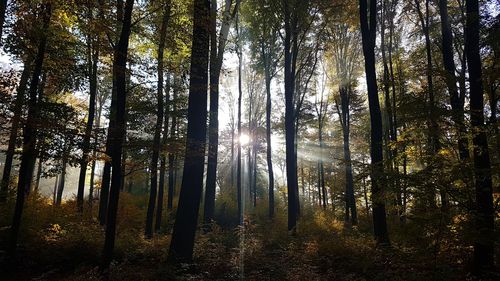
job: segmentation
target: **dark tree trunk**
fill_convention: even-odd
[[[111,171],[112,165],[111,160],[113,136],[113,131],[110,129],[116,127],[116,120],[114,116],[116,116],[117,98],[116,87],[113,87],[111,100],[110,111],[109,116],[110,116],[108,129],[107,134],[105,154],[107,158],[104,164],[101,183],[100,199],[99,204],[99,221],[101,225],[106,224],[107,215],[108,211],[109,197],[111,177]],[[117,35],[122,33],[120,31],[122,27],[123,15],[124,10],[123,9],[124,5],[123,0],[117,0],[116,5],[116,25]],[[100,5],[102,6],[102,2]]]
[[[47,33],[50,23],[52,11],[51,4],[43,4],[43,33],[39,43],[30,85],[28,105],[28,114],[26,118],[26,122],[23,133],[23,151],[21,157],[21,163],[19,173],[16,202],[11,229],[11,235],[8,247],[10,254],[14,255],[16,250],[19,231],[26,193],[29,189],[32,179],[32,173],[36,158],[36,150],[35,146],[37,141],[37,124],[39,116],[38,101],[40,97],[37,97],[38,90],[47,43]]]
[[[37,193],[38,195],[40,182],[42,172],[43,164],[43,159],[39,157],[38,162],[36,177],[34,189],[34,193],[36,197]]]
[[[466,0],[466,53],[469,70],[470,96],[470,109],[472,129],[475,133],[473,137],[474,172],[475,178],[476,200],[475,226],[477,231],[476,238],[474,245],[474,269],[477,273],[486,268],[493,268],[494,264],[494,214],[492,190],[492,181],[491,170],[486,130],[484,122],[484,103],[482,73],[479,42],[479,0]]]
[[[218,63],[218,56],[224,54],[218,54],[217,49],[217,37],[216,33],[217,29],[217,1],[211,1],[210,16],[210,67],[209,78],[210,104],[208,137],[209,141],[208,146],[208,156],[206,186],[205,192],[204,213],[203,223],[208,224],[213,220],[215,205],[216,182],[219,135],[218,137],[219,124],[218,116],[219,104],[219,88],[220,66]]]
[[[274,217],[274,176],[272,155],[271,140],[271,112],[272,108],[271,99],[271,78],[270,64],[269,60],[264,51],[264,47],[262,47],[262,55],[264,58],[265,65],[266,93],[266,152],[267,168],[269,179],[269,216],[270,218]]]
[[[345,222],[351,222],[353,226],[357,224],[357,211],[355,198],[354,193],[354,180],[353,178],[352,167],[350,145],[350,97],[353,91],[348,87],[342,87],[339,89],[340,95],[340,99],[341,107],[337,109],[339,112],[342,129],[343,137],[343,145],[345,176],[345,199],[346,203],[345,218]]]
[[[224,51],[229,30],[229,24],[238,8],[239,0],[233,13],[229,16],[232,0],[228,0],[225,4],[223,19],[218,40],[217,39],[217,1],[211,1],[210,20],[210,71],[209,75],[210,79],[210,84],[209,88],[210,94],[209,136],[207,173],[204,208],[204,223],[207,224],[213,221],[215,204],[215,196],[217,173],[217,165],[219,137],[218,133],[219,129],[218,113],[219,105],[219,87],[220,73],[223,61]]]
[[[56,206],[57,190],[59,179],[59,175],[56,175],[55,181],[53,189],[53,195],[52,193],[53,197],[52,200],[53,206]]]
[[[62,172],[60,177],[58,186],[57,191],[56,201],[56,205],[59,206],[61,205],[63,192],[64,192],[65,184],[67,170],[67,166],[68,156],[66,151],[62,152],[64,153],[62,161]]]
[[[170,91],[170,75],[168,74],[166,82],[166,98],[165,96],[166,104],[166,110],[164,120],[164,127],[162,139],[162,153],[160,163],[160,171],[158,187],[158,193],[156,214],[155,227],[155,232],[159,232],[161,228],[161,224],[163,211],[164,200],[165,180],[167,159],[165,151],[164,151],[168,141],[168,129],[169,121]]]
[[[446,72],[445,76],[449,94],[450,96],[450,102],[452,109],[452,117],[458,132],[458,144],[460,160],[464,161],[469,158],[469,154],[466,128],[464,122],[464,99],[459,94],[457,86],[456,69],[454,61],[453,46],[453,37],[448,15],[448,0],[439,0],[439,10],[441,21],[442,47],[443,62],[444,68]]]
[[[29,58],[24,64],[24,68],[21,76],[19,85],[17,89],[17,93],[15,102],[14,107],[14,115],[12,119],[11,131],[10,132],[8,146],[6,153],[6,157],[5,161],[0,190],[0,202],[5,202],[10,182],[10,178],[16,145],[19,127],[20,122],[22,113],[22,106],[24,102],[30,74],[31,74],[30,67],[31,62]]]
[[[285,22],[284,55],[285,105],[285,118],[286,168],[288,203],[288,230],[293,232],[296,230],[296,226],[298,215],[297,193],[298,187],[297,171],[295,153],[295,138],[296,134],[295,129],[294,96],[295,72],[294,61],[292,51],[292,30],[295,26],[292,22],[296,22],[292,18],[290,9],[288,1],[283,1]]]
[[[374,236],[378,244],[389,244],[389,238],[387,230],[386,215],[383,185],[382,181],[383,177],[383,160],[382,137],[382,124],[380,107],[379,103],[377,86],[375,64],[375,55],[374,51],[376,40],[376,22],[377,6],[376,1],[370,1],[369,16],[368,15],[368,5],[366,0],[360,0],[359,2],[363,52],[365,60],[365,68],[368,92],[368,96],[370,112],[371,134],[370,148],[371,162],[372,193]]]
[[[145,230],[145,239],[151,239],[153,234],[153,223],[158,184],[158,163],[160,151],[162,126],[164,122],[164,77],[164,52],[167,27],[170,15],[170,3],[165,4],[165,10],[163,13],[162,21],[160,29],[160,37],[158,46],[157,69],[158,82],[157,83],[157,117],[154,135],[152,151],[152,157],[150,165],[150,193],[147,211]],[[169,129],[166,126],[165,129]],[[161,193],[163,194],[163,189]]]
[[[90,143],[95,115],[97,88],[97,75],[99,55],[99,35],[92,39],[90,35],[88,37],[88,56],[89,88],[89,101],[88,116],[82,147],[82,158],[80,161],[80,170],[77,193],[77,212],[83,212],[83,207],[85,183],[88,161],[89,163]],[[89,8],[89,15],[93,14],[91,8]]]
[[[175,165],[175,160],[176,154],[170,151],[168,158],[168,167],[169,171],[168,182],[169,182],[168,193],[167,209],[172,211],[173,205],[173,199],[174,195],[176,178]],[[177,118],[176,116],[177,112],[177,105],[176,107],[177,99],[177,95],[178,87],[177,76],[174,76],[173,96],[172,105],[172,119],[170,132],[172,141],[176,138]]]
[[[191,61],[190,80],[188,107],[188,117],[187,138],[182,183],[177,211],[168,258],[169,262],[190,262],[192,258],[195,234],[197,225],[199,208],[202,195],[203,185],[204,163],[207,125],[206,127],[207,106],[209,43],[210,2],[202,0],[194,0],[194,7],[193,38]]]
[[[111,164],[109,160],[110,159],[106,159],[104,164],[101,182],[101,187],[99,199],[99,221],[101,225],[106,225],[106,217],[108,205],[109,190],[111,171]],[[108,158],[112,152],[110,150],[111,146],[111,136],[109,128],[108,129],[106,145],[106,149],[105,153]],[[113,110],[113,101],[110,111],[110,117]],[[110,122],[111,125],[111,119]]]
[[[237,163],[237,187],[238,219],[239,225],[243,225],[243,203],[244,205],[242,186],[242,174],[241,155],[242,157],[241,148],[241,140],[242,106],[242,54],[240,38],[239,21],[239,13],[236,16],[236,29],[238,37],[237,40],[238,67],[238,119],[237,123],[238,133]]]
[[[111,147],[110,152],[113,173],[112,174],[109,198],[109,203],[106,218],[106,226],[102,265],[103,268],[108,268],[112,259],[115,241],[116,223],[120,190],[122,180],[122,150],[126,132],[125,116],[126,114],[126,67],[128,51],[129,39],[131,31],[131,19],[134,0],[126,0],[124,9],[123,22],[118,43],[115,47],[113,61],[113,87],[116,93],[115,115],[109,117],[115,121],[109,124],[112,138],[110,143]]]

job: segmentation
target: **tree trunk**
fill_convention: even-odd
[[[115,47],[113,59],[113,87],[116,93],[115,115],[109,117],[115,121],[109,124],[112,138],[110,143],[111,145],[110,154],[112,163],[111,164],[113,170],[109,196],[109,203],[106,218],[106,225],[102,268],[108,268],[111,262],[112,258],[115,241],[116,223],[120,190],[122,179],[122,150],[126,132],[125,126],[126,104],[126,67],[128,51],[129,39],[131,31],[131,19],[134,0],[126,0],[120,36],[118,43]]]
[[[77,211],[81,213],[83,210],[84,192],[87,166],[89,161],[90,143],[95,114],[97,90],[97,75],[99,55],[99,35],[97,35],[94,42],[89,34],[87,42],[88,48],[88,55],[89,87],[89,100],[88,117],[82,147],[82,158],[80,161],[80,170],[77,193]],[[89,15],[93,14],[91,8],[89,8]]]
[[[35,147],[37,140],[37,131],[36,124],[39,117],[38,101],[37,92],[40,80],[47,43],[47,33],[50,23],[52,11],[51,4],[42,4],[43,11],[42,15],[43,19],[43,33],[39,43],[36,57],[34,63],[34,67],[30,85],[28,105],[28,114],[26,118],[26,124],[23,133],[23,151],[21,157],[21,163],[19,173],[16,202],[11,229],[11,235],[8,247],[10,254],[14,255],[16,250],[19,231],[26,193],[31,183],[33,167],[35,163],[36,155],[36,151]]]
[[[454,61],[453,46],[453,37],[448,15],[448,0],[439,0],[439,10],[441,22],[442,46],[443,64],[446,72],[445,76],[449,94],[450,96],[450,102],[452,109],[452,117],[457,129],[458,137],[458,144],[460,160],[464,161],[469,158],[469,154],[466,128],[464,122],[464,107],[463,98],[460,97],[457,87],[456,69]]]
[[[174,152],[170,152],[168,158],[168,163],[169,161],[168,167],[169,171],[168,182],[169,180],[168,194],[167,209],[172,211],[173,205],[173,201],[176,178],[175,163],[175,158],[176,156]],[[178,87],[177,76],[174,76],[173,96],[172,105],[172,119],[170,132],[172,141],[176,138],[177,118],[176,116],[177,112],[177,105],[176,107],[177,99],[177,95]]]
[[[167,162],[166,152],[164,151],[167,144],[168,138],[169,113],[170,97],[170,76],[168,74],[166,82],[166,98],[165,96],[166,102],[166,110],[163,127],[164,125],[162,144],[162,154],[160,162],[160,169],[158,193],[156,214],[155,227],[155,232],[160,232],[163,210],[164,198],[165,182],[166,166]]]
[[[24,67],[17,90],[16,100],[14,106],[14,115],[12,119],[11,131],[10,132],[8,146],[6,153],[6,157],[5,161],[0,190],[0,202],[5,202],[10,182],[10,178],[16,145],[17,138],[18,134],[19,126],[22,114],[22,106],[24,102],[30,74],[31,74],[30,67],[31,62],[29,57],[25,63],[24,62]]]
[[[40,182],[42,171],[43,165],[43,159],[39,157],[38,162],[36,177],[34,189],[34,193],[36,197],[37,193],[38,195]]]
[[[53,202],[53,206],[56,206],[57,196],[57,189],[59,181],[59,175],[56,175],[55,181],[53,189],[53,199],[52,197],[53,201],[51,202]]]
[[[272,218],[274,217],[274,176],[272,155],[271,138],[271,112],[272,108],[271,99],[271,76],[270,69],[269,60],[264,51],[264,47],[262,47],[262,55],[264,58],[265,63],[265,67],[266,91],[266,149],[266,155],[269,186],[268,185],[269,195],[269,217]]]
[[[56,205],[59,206],[61,205],[63,192],[64,192],[67,169],[67,166],[68,156],[66,151],[62,152],[64,153],[62,161],[62,172],[59,181],[58,189],[57,190]],[[67,149],[66,147],[65,150]]]
[[[242,54],[240,38],[239,22],[239,13],[236,16],[236,31],[238,36],[237,39],[238,68],[238,121],[237,125],[238,131],[238,137],[237,160],[237,192],[238,214],[238,221],[239,225],[243,225],[243,203],[244,205],[242,186],[242,174],[241,155],[242,157],[241,148],[241,140],[242,106],[242,58],[243,60]]]
[[[217,165],[219,137],[218,133],[219,129],[218,113],[219,105],[219,87],[220,73],[222,65],[225,47],[229,30],[230,21],[234,17],[234,13],[230,16],[230,9],[232,4],[232,0],[226,0],[222,24],[218,42],[217,39],[217,1],[211,1],[210,20],[210,83],[209,89],[210,93],[209,135],[207,172],[204,211],[204,223],[207,224],[213,221],[215,204],[215,196],[217,173]],[[238,0],[237,5],[240,4]]]
[[[206,135],[207,128],[206,124],[207,110],[206,112],[207,104],[208,77],[209,42],[210,2],[202,0],[194,0],[194,7],[193,38],[191,62],[189,96],[188,107],[188,117],[187,138],[182,183],[177,211],[168,258],[169,262],[190,262],[192,258],[195,234],[197,225],[200,202],[202,197]]]
[[[380,107],[379,103],[377,85],[375,65],[375,55],[374,51],[376,40],[376,22],[377,6],[376,1],[370,1],[369,14],[368,19],[368,5],[366,0],[359,0],[360,12],[360,19],[362,38],[363,52],[365,60],[365,68],[368,92],[368,96],[370,112],[370,119],[371,129],[370,144],[372,189],[372,201],[374,234],[377,244],[389,244],[389,238],[387,230],[386,215],[383,185],[382,181],[383,177],[383,160],[382,137],[382,124]]]
[[[474,245],[474,271],[479,272],[483,269],[494,267],[494,244],[495,239],[494,230],[494,214],[492,190],[492,181],[491,170],[486,130],[484,122],[484,103],[482,73],[479,42],[479,0],[466,0],[466,53],[469,70],[470,96],[470,109],[472,130],[474,133],[473,139],[474,171],[475,179],[476,201],[475,225],[477,230],[476,239]]]
[[[164,10],[160,30],[160,37],[158,46],[157,69],[158,82],[157,83],[157,117],[154,135],[152,151],[152,157],[150,165],[150,186],[151,184],[145,227],[145,239],[151,239],[153,234],[153,222],[158,185],[158,163],[160,150],[162,126],[164,122],[164,77],[164,52],[167,27],[170,15],[170,3],[167,3]],[[169,129],[166,126],[165,129]]]
[[[294,96],[295,72],[294,62],[292,52],[292,26],[291,13],[288,1],[283,1],[285,22],[284,55],[285,105],[285,118],[286,166],[287,187],[288,201],[288,230],[294,232],[295,232],[298,215],[297,192],[298,187],[297,178],[297,171],[295,153],[295,136],[296,136],[294,120],[294,104],[293,100]]]
[[[357,211],[355,198],[354,193],[354,180],[353,178],[352,167],[350,145],[350,101],[351,89],[348,87],[341,87],[340,92],[341,106],[341,110],[338,109],[340,117],[342,129],[343,137],[344,169],[345,167],[345,199],[346,203],[345,222],[351,222],[353,226],[357,224]]]

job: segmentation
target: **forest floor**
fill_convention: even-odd
[[[227,227],[213,226],[211,232],[204,234],[200,230],[196,239],[194,263],[171,266],[166,263],[173,217],[171,212],[163,224],[161,233],[149,241],[143,237],[144,211],[141,207],[143,198],[126,195],[120,200],[128,203],[120,205],[115,254],[115,259],[107,275],[110,280],[338,280],[500,280],[500,274],[494,272],[480,279],[466,272],[471,253],[471,247],[458,247],[448,232],[440,234],[440,248],[436,247],[427,236],[418,237],[423,233],[417,226],[409,223],[404,227],[391,227],[392,246],[388,247],[375,247],[371,234],[369,221],[361,216],[359,227],[348,227],[333,218],[331,213],[311,208],[304,208],[296,235],[287,234],[285,213],[279,212],[273,221],[266,219],[264,210],[247,216],[244,227]],[[90,213],[80,215],[75,213],[75,205],[71,203],[55,208],[42,200],[29,202],[23,216],[22,234],[15,262],[6,259],[6,252],[0,252],[0,280],[104,280],[98,269],[104,236],[103,229]],[[10,212],[2,208],[0,218],[0,249],[4,249],[8,236]],[[411,235],[411,241],[403,238]]]

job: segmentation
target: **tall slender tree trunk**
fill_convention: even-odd
[[[421,10],[419,1],[415,1],[423,33],[425,40],[427,64],[426,71],[428,86],[428,111],[429,135],[430,155],[437,155],[440,148],[439,135],[439,127],[437,122],[438,116],[436,116],[435,107],[435,101],[433,81],[433,67],[430,34],[430,21],[429,0],[425,0],[425,15]],[[447,195],[445,190],[440,190],[441,202],[443,207],[448,205]],[[429,195],[429,203],[431,207],[434,207],[434,194],[432,191]],[[437,167],[433,167],[435,170]]]
[[[14,156],[20,121],[22,113],[22,106],[24,102],[29,79],[31,74],[30,67],[31,62],[29,57],[24,63],[24,67],[17,90],[16,100],[14,106],[14,115],[12,119],[8,145],[2,178],[0,185],[0,202],[5,202],[10,182],[10,178]]]
[[[155,231],[160,232],[163,211],[164,197],[165,184],[166,166],[167,162],[166,152],[164,151],[168,141],[168,130],[170,114],[169,110],[170,102],[170,75],[168,75],[166,81],[166,95],[165,99],[166,109],[163,127],[164,125],[162,144],[162,151],[160,163],[160,171],[158,187],[158,193],[156,214],[155,227]]]
[[[36,158],[36,151],[35,147],[37,140],[37,130],[36,126],[39,116],[38,101],[40,97],[37,97],[39,83],[43,65],[47,42],[47,37],[52,11],[52,7],[50,3],[45,3],[42,5],[43,29],[43,33],[40,39],[36,56],[30,85],[28,105],[28,113],[25,126],[23,133],[23,151],[21,157],[21,163],[19,173],[19,179],[17,189],[16,205],[15,206],[11,229],[11,233],[8,250],[11,255],[14,255],[16,250],[19,231],[26,193],[29,189],[32,178],[32,173]]]
[[[490,161],[488,145],[484,120],[484,103],[482,73],[479,40],[479,31],[480,21],[478,0],[466,0],[466,53],[469,70],[470,96],[470,109],[472,129],[474,133],[473,140],[474,169],[476,196],[476,203],[475,224],[477,233],[474,245],[474,269],[477,273],[486,268],[494,268],[494,247],[495,242],[494,225],[494,214],[492,190],[492,181]]]
[[[117,104],[117,98],[116,87],[113,87],[111,100],[110,111],[109,116],[110,116],[107,134],[105,153],[106,157],[103,169],[101,184],[100,198],[99,205],[99,221],[101,225],[106,224],[107,215],[108,211],[109,197],[111,178],[111,171],[112,165],[111,158],[113,142],[113,134],[114,132],[110,129],[116,127],[115,120]],[[116,34],[121,34],[122,25],[124,12],[124,4],[123,0],[116,0]],[[102,9],[101,8],[101,14],[103,18]],[[101,2],[103,0],[98,0]],[[99,4],[102,6],[102,3]]]
[[[167,27],[170,16],[170,3],[166,3],[162,18],[162,22],[160,28],[160,37],[158,46],[157,69],[158,82],[157,83],[157,117],[153,141],[152,153],[152,157],[150,165],[150,186],[151,186],[146,218],[145,231],[145,239],[151,239],[153,234],[153,223],[158,184],[158,163],[160,152],[162,126],[164,122],[164,60],[164,53]],[[168,131],[168,126],[164,128]]]
[[[469,158],[469,154],[466,128],[464,122],[464,104],[463,99],[459,94],[457,86],[456,68],[455,66],[453,50],[453,37],[448,15],[448,0],[439,0],[439,10],[441,22],[442,45],[443,65],[446,72],[445,76],[452,109],[452,117],[457,129],[458,137],[458,144],[460,160],[464,161]]]
[[[176,177],[175,164],[175,160],[176,156],[174,152],[169,152],[168,161],[169,176],[168,177],[168,192],[167,209],[172,211],[173,205],[173,200],[175,188]],[[172,119],[170,132],[172,141],[175,140],[176,136],[177,124],[177,106],[178,77],[174,75],[173,82],[173,99],[171,103],[172,105]]]
[[[236,29],[238,37],[237,38],[238,69],[238,119],[237,123],[238,133],[237,163],[237,187],[238,219],[238,223],[243,226],[243,206],[244,202],[243,198],[242,181],[242,174],[241,155],[242,157],[241,148],[241,137],[242,129],[241,131],[242,115],[242,74],[243,54],[241,48],[241,42],[239,26],[239,10],[236,16]]]
[[[339,113],[339,119],[341,122],[343,137],[343,145],[345,176],[345,197],[346,205],[345,218],[345,222],[351,222],[353,226],[357,224],[357,211],[355,198],[354,193],[354,182],[352,168],[350,145],[350,97],[352,94],[350,87],[341,87],[339,91],[340,95],[341,110],[337,109]]]
[[[176,217],[168,257],[169,262],[190,262],[192,257],[200,203],[202,195],[206,139],[206,131],[208,76],[209,45],[210,1],[194,0],[193,39],[191,61],[188,113],[187,141],[186,146],[182,183]]]
[[[298,188],[297,180],[297,171],[295,153],[295,136],[296,136],[294,120],[294,96],[295,72],[294,61],[292,51],[292,28],[294,27],[292,21],[292,12],[290,9],[290,3],[285,0],[283,2],[285,19],[284,58],[285,106],[285,118],[286,166],[287,187],[288,201],[288,230],[295,233],[298,216],[297,192]]]
[[[97,88],[97,75],[99,55],[99,38],[98,34],[93,40],[89,34],[87,37],[88,51],[88,55],[89,87],[89,100],[88,117],[82,147],[82,158],[80,161],[80,170],[77,193],[77,211],[81,213],[83,210],[84,193],[87,167],[89,161],[90,143],[95,115]],[[89,15],[92,15],[92,8],[89,7]]]
[[[126,0],[125,4],[121,31],[118,43],[115,47],[113,61],[113,87],[116,93],[115,116],[109,116],[116,121],[110,123],[110,128],[112,139],[110,143],[111,145],[110,153],[113,173],[112,173],[109,197],[109,203],[106,218],[106,223],[105,238],[103,252],[102,268],[108,268],[112,260],[115,238],[117,215],[120,190],[122,180],[122,152],[126,131],[126,124],[125,120],[126,110],[126,67],[128,51],[129,39],[131,31],[131,19],[134,0]]]
[[[207,173],[205,193],[204,212],[203,223],[209,224],[213,221],[215,205],[216,181],[217,169],[218,149],[219,135],[218,137],[219,123],[218,117],[219,103],[219,80],[220,70],[217,59],[219,55],[217,51],[217,1],[211,1],[210,14],[210,50],[209,59],[210,63],[209,80],[210,103],[208,137],[208,154]]]
[[[207,224],[211,222],[214,216],[216,183],[219,136],[218,134],[219,128],[218,114],[219,104],[219,82],[225,47],[229,30],[229,26],[231,21],[234,17],[239,4],[238,0],[233,14],[229,14],[233,0],[226,0],[221,28],[219,38],[217,38],[217,1],[211,1],[210,18],[210,63],[209,84],[210,98],[209,131],[208,158],[204,210],[204,223]]]
[[[377,85],[375,65],[375,54],[374,50],[376,41],[377,1],[370,1],[369,12],[368,7],[367,0],[360,0],[359,2],[363,52],[365,60],[365,68],[368,92],[368,96],[370,112],[370,118],[371,130],[370,143],[372,190],[372,201],[374,233],[377,244],[389,244],[389,238],[387,229],[385,203],[383,185],[382,181],[383,177],[383,160],[382,137],[382,124],[380,107],[379,103]]]
[[[264,60],[266,85],[266,156],[268,177],[269,203],[269,217],[272,218],[274,217],[274,176],[272,155],[271,138],[271,112],[272,108],[271,99],[271,76],[269,56],[265,54],[264,44],[262,44],[262,56]]]

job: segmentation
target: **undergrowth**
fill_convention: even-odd
[[[372,240],[370,219],[361,216],[359,226],[352,227],[336,219],[337,214],[304,204],[296,233],[288,233],[285,208],[280,208],[273,219],[268,218],[265,204],[249,210],[243,226],[236,226],[230,222],[210,225],[211,232],[198,231],[194,253],[194,263],[171,266],[166,262],[174,213],[167,210],[160,233],[150,240],[144,239],[143,228],[145,213],[144,204],[145,198],[124,193],[120,200],[115,257],[107,276],[111,280],[328,280],[477,280],[467,273],[467,264],[471,254],[471,248],[463,245],[467,237],[461,234],[467,219],[462,217],[453,217],[453,223],[444,225],[436,241],[436,233],[410,220],[404,223],[390,222],[392,243],[391,247],[377,247]],[[23,217],[20,241],[15,263],[8,260],[5,252],[1,252],[2,264],[16,264],[12,267],[2,267],[3,280],[102,280],[103,275],[98,269],[103,243],[104,229],[95,218],[97,206],[87,208],[83,215],[76,213],[75,202],[70,201],[57,208],[42,198],[29,198]],[[9,231],[12,207],[8,204],[0,210],[0,227],[1,248],[5,249]],[[484,280],[498,277],[493,273]],[[225,213],[232,211],[226,208]]]

